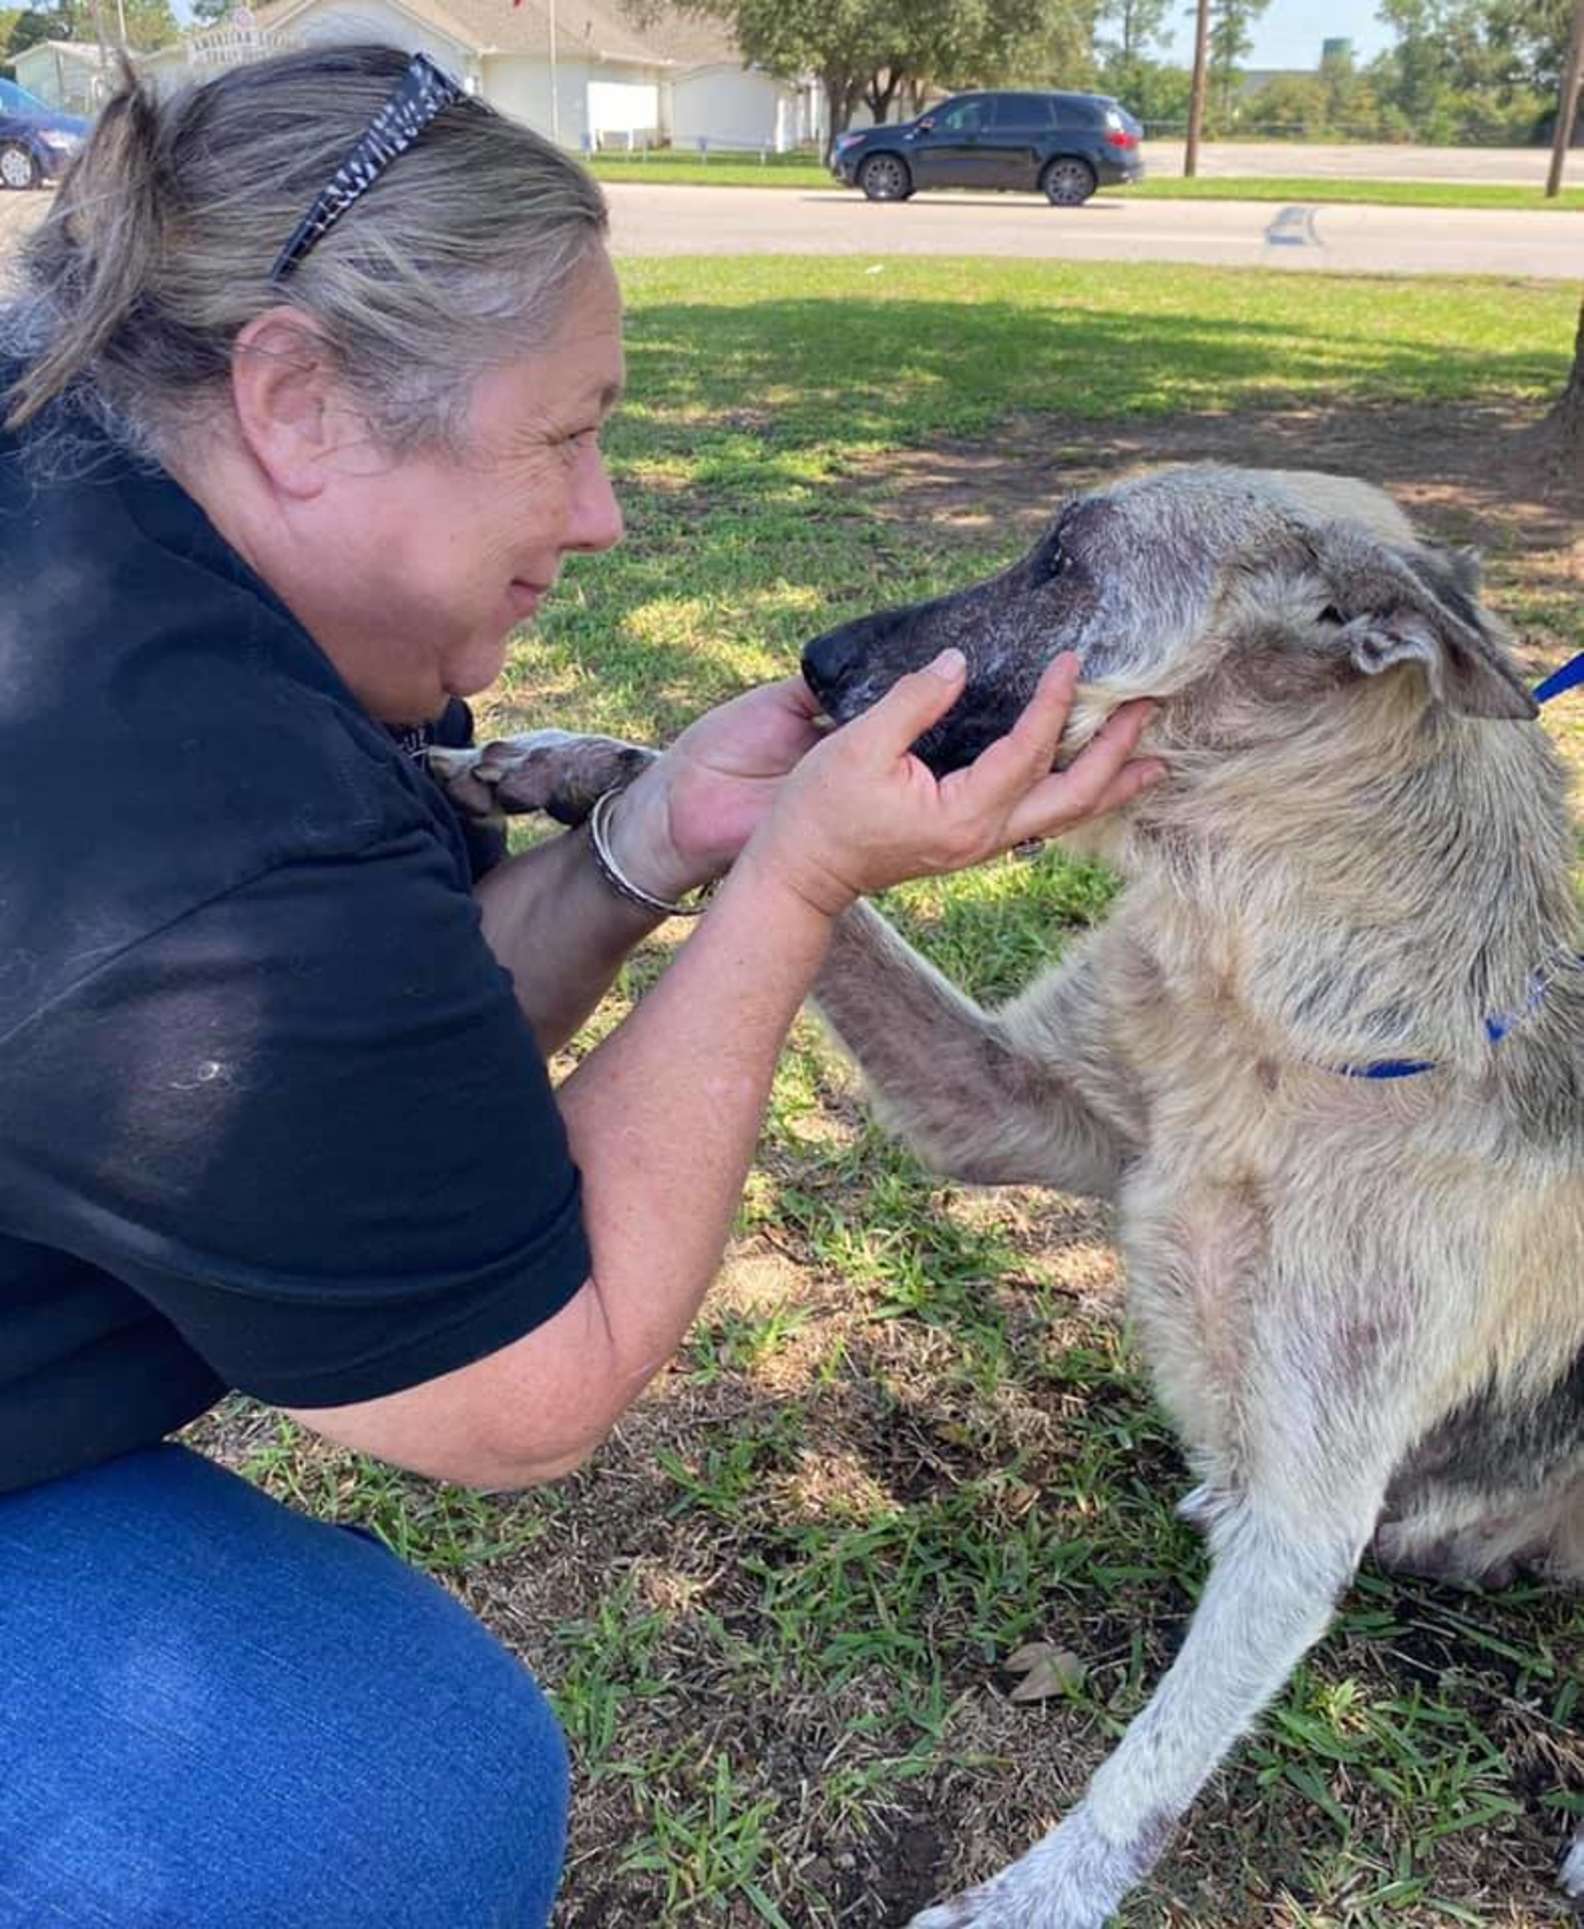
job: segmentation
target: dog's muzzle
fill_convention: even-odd
[[[936,654],[932,646],[919,653],[920,638],[908,634],[917,611],[899,609],[860,619],[818,637],[804,648],[801,672],[828,717],[837,724],[846,723],[878,701],[901,675],[922,667]],[[912,745],[914,752],[938,778],[968,765],[1016,721],[1018,701],[976,680],[970,667],[968,683],[953,710]]]

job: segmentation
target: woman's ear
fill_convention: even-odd
[[[367,439],[366,428],[353,423],[336,375],[328,344],[310,319],[294,308],[280,306],[258,316],[240,331],[233,346],[231,372],[232,398],[241,437],[252,457],[278,491],[300,500],[321,494],[330,474],[329,458],[339,449]]]

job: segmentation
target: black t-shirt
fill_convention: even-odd
[[[578,1182],[541,1056],[479,928],[467,839],[442,794],[400,742],[362,709],[319,648],[174,482],[101,444],[46,467],[0,436],[0,1491],[75,1470],[162,1437],[234,1387],[285,1406],[353,1403],[420,1383],[515,1341],[564,1305],[590,1271]]]

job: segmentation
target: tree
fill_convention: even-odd
[[[1164,40],[1166,24],[1174,0],[1104,0],[1096,24],[1095,51],[1100,57],[1100,77],[1106,90],[1125,102],[1141,118],[1145,118],[1156,64],[1150,53]]]
[[[1554,442],[1558,468],[1564,476],[1576,480],[1584,466],[1584,302],[1581,303],[1573,364],[1568,382],[1545,427]]]
[[[70,24],[54,12],[35,9],[24,9],[16,16],[4,45],[5,55],[12,57],[45,40],[71,38]]]
[[[1280,74],[1253,94],[1238,117],[1239,130],[1282,138],[1300,137],[1306,140],[1322,139],[1330,130],[1330,99],[1320,75]]]
[[[1240,65],[1253,47],[1252,25],[1267,11],[1269,0],[1213,0],[1210,32],[1210,65],[1220,118],[1223,124],[1231,120],[1233,112],[1233,95]]]
[[[1428,142],[1527,141],[1534,138],[1558,90],[1572,13],[1571,0],[1382,0],[1379,18],[1396,32],[1396,44],[1374,64],[1370,74],[1383,109],[1397,131]]]
[[[29,9],[21,13],[4,48],[13,55],[46,39],[92,43],[98,41],[109,50],[118,45],[119,17],[114,0],[58,0],[53,7]],[[129,47],[136,51],[149,51],[178,39],[179,29],[169,0],[120,0]],[[103,23],[102,35],[96,20],[96,6]]]
[[[825,95],[829,141],[847,126],[860,100],[867,100],[878,116],[886,112],[904,85],[916,91],[926,83],[955,87],[1011,79],[1084,81],[1092,71],[1091,43],[1094,0],[679,0],[679,10],[728,22],[747,61],[783,78],[815,74]],[[626,0],[626,11],[641,24],[665,11],[664,0]]]

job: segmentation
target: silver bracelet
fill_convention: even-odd
[[[702,894],[689,902],[668,901],[646,891],[626,877],[616,862],[606,835],[606,823],[609,813],[624,787],[616,786],[600,794],[586,821],[595,864],[602,878],[612,891],[630,903],[658,916],[692,918],[702,915],[715,888],[714,882],[702,887]]]

